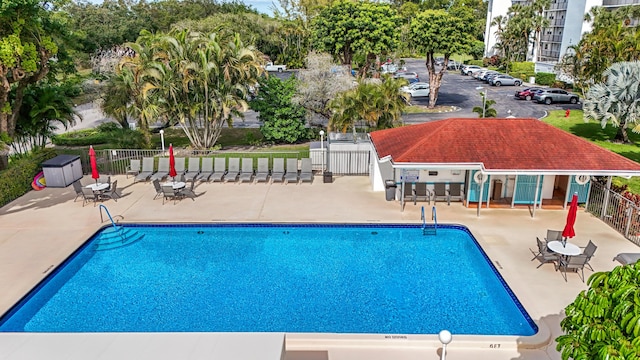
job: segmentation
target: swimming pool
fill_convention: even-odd
[[[538,329],[468,230],[461,226],[438,226],[437,235],[424,235],[420,226],[391,224],[369,225],[281,224],[223,224],[139,225],[131,224],[124,227],[144,234],[144,238],[127,246],[101,251],[95,250],[105,235],[98,233],[0,319],[0,332],[299,332],[326,333],[434,334],[445,328],[456,334],[509,335],[534,335]]]

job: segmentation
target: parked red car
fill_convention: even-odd
[[[528,88],[521,90],[515,92],[515,97],[516,99],[520,99],[531,100],[533,97],[534,93],[542,89],[539,87],[530,87],[532,88]]]

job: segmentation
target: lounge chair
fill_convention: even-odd
[[[154,165],[154,158],[150,157],[145,157],[142,161],[142,169],[140,173],[134,178],[134,183],[138,181],[148,181],[151,176],[153,175]]]
[[[613,261],[617,261],[623,265],[635,264],[636,262],[640,261],[640,253],[618,253],[613,259]]]
[[[591,271],[594,271],[592,267],[589,263],[590,259],[592,258],[597,248],[597,247],[590,239],[589,242],[581,254],[587,256],[587,260],[585,264]]]
[[[269,174],[269,159],[267,158],[258,158],[257,169],[257,171],[254,177],[254,182],[266,182],[268,178]]]
[[[77,199],[77,198],[83,196],[83,191],[82,189],[83,187],[80,181],[81,180],[78,180],[72,183],[76,196],[74,199],[74,203]]]
[[[430,203],[431,194],[430,192],[427,188],[427,184],[425,183],[415,183],[414,201],[414,205],[418,200],[422,199],[428,203],[429,205]]]
[[[200,181],[209,181],[214,172],[213,169],[213,158],[208,158],[208,157],[202,159],[202,166],[201,171],[197,178],[194,178]],[[224,171],[223,174],[224,176]]]
[[[178,176],[184,174],[186,171],[185,163],[185,158],[183,157],[175,157],[175,168],[177,175]]]
[[[240,158],[229,158],[229,163],[227,172],[225,176],[224,175],[224,180],[225,182],[230,181],[236,181],[240,173]]]
[[[575,271],[580,277],[584,283],[584,267],[588,261],[588,257],[585,255],[575,255],[577,256],[560,257],[560,263],[559,268],[566,282],[567,280],[567,271]]]
[[[433,193],[434,203],[440,199],[443,200],[447,201],[448,205],[450,205],[450,197],[449,193],[446,189],[446,183],[435,183],[434,185],[434,189]]]
[[[557,254],[547,249],[547,247],[545,243],[536,236],[537,246],[537,251],[529,250],[535,255],[531,260],[539,259],[540,263],[537,268],[541,267],[544,263],[550,263],[550,262],[555,264],[560,258]]]
[[[313,176],[312,163],[311,158],[303,158],[301,161],[301,166],[300,177],[299,175],[300,182],[312,182],[313,180]]]
[[[163,199],[163,205],[165,202],[165,200],[173,200],[175,205],[177,200],[181,198],[181,196],[179,192],[174,189],[172,185],[162,185]]]
[[[298,159],[296,158],[287,158],[286,165],[286,172],[284,176],[284,181],[287,185],[290,182],[298,182]]]
[[[121,197],[117,192],[117,180],[115,180],[111,185],[109,189],[99,194],[100,199],[105,199],[109,198],[114,200],[116,203],[117,201],[116,199]]]
[[[413,202],[415,206],[416,202],[415,193],[413,186],[413,183],[409,183],[405,182],[404,185],[403,195],[403,199],[406,201],[408,200]]]
[[[242,170],[238,178],[239,182],[241,183],[245,181],[246,181],[250,182],[252,179],[254,174],[253,163],[253,158],[242,158]]]
[[[158,197],[156,196],[162,196],[163,194],[162,188],[158,179],[156,179],[152,182],[156,191],[156,193],[153,200],[154,200]]]
[[[90,188],[83,187],[82,189],[83,201],[83,208],[86,203],[93,201],[95,207],[95,204],[98,198],[97,199],[97,194]]]
[[[214,171],[209,178],[209,180],[214,182],[217,181],[223,181],[224,178],[227,173],[226,168],[226,159],[224,158],[215,158],[214,165]]]
[[[456,199],[462,202],[464,198],[461,184],[459,183],[449,183],[449,188],[448,192],[449,196],[449,201],[452,199]]]
[[[138,159],[132,159],[129,166],[126,171],[126,178],[128,178],[129,174],[136,176],[140,173],[141,167],[141,161]]]
[[[152,176],[151,174],[150,180],[156,180],[154,179],[162,180],[168,176],[169,172],[169,158],[159,158],[158,165],[158,170]]]
[[[284,162],[284,158],[274,158],[273,161],[273,167],[271,177],[271,182],[283,182],[284,180],[285,173]]]
[[[199,177],[200,171],[200,158],[189,157],[188,167],[188,171],[184,174],[186,180],[195,180]]]

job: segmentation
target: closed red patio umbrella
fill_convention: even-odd
[[[96,155],[95,151],[91,145],[90,147],[89,154],[90,158],[90,162],[92,173],[92,178],[96,180],[96,184],[100,176],[97,164]]]
[[[562,235],[566,243],[566,238],[571,238],[575,236],[574,226],[576,219],[577,215],[578,203],[578,197],[577,193],[574,193],[569,209],[567,216],[566,224],[563,230]]]
[[[175,158],[174,156],[172,144],[170,144],[169,151],[169,176],[173,177],[173,181],[175,182],[175,177],[177,174],[176,170],[175,169]]]

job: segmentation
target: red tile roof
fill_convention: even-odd
[[[379,158],[390,156],[395,164],[404,163],[418,163],[441,164],[462,163],[483,164],[486,170],[536,170],[551,171],[555,170],[600,171],[640,171],[640,164],[536,119],[476,119],[453,118],[409,126],[372,132],[370,136]]]

